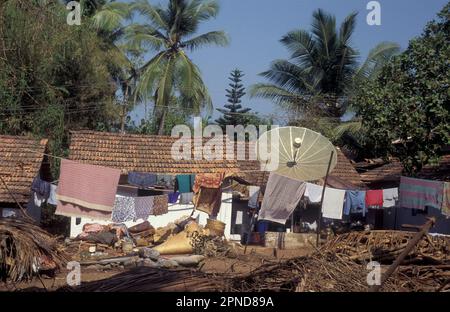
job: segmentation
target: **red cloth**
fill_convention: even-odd
[[[111,213],[114,205],[117,188],[120,176],[120,170],[87,164],[83,164],[64,159],[61,162],[61,171],[58,186],[56,192],[56,198],[60,201],[73,204],[85,208],[92,209]]]
[[[366,196],[365,198],[366,206],[383,206],[383,190],[369,190],[367,191],[366,192]]]
[[[195,181],[193,186],[193,190],[194,194],[199,192],[201,187],[209,188],[213,188],[216,189],[221,187],[222,182],[224,178],[224,173],[208,173],[204,174],[196,174],[195,179]]]

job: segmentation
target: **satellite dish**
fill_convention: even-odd
[[[332,156],[330,167],[330,173],[336,165],[337,161],[337,155],[336,150],[332,143],[325,137],[319,133],[306,128],[296,127],[280,127],[263,133],[258,140],[258,145],[263,144],[267,145],[267,152],[268,157],[261,157],[258,148],[256,152],[260,161],[269,163],[275,160],[270,158],[275,154],[278,158],[278,168],[273,171],[278,174],[302,181],[310,181],[317,180],[326,176],[331,154]],[[272,137],[278,143],[278,147],[271,144]]]

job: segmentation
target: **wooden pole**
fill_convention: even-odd
[[[375,285],[370,288],[370,292],[378,292],[387,280],[394,272],[397,268],[403,261],[405,258],[422,238],[436,222],[436,219],[432,216],[421,228],[420,232],[416,233],[412,239],[408,243],[404,250],[402,252],[391,265],[382,277],[379,285]]]
[[[319,247],[320,241],[320,237],[322,218],[322,211],[323,201],[325,190],[327,183],[329,173],[331,165],[332,160],[334,155],[334,151],[332,151],[330,157],[327,169],[326,174],[324,181],[323,189],[322,190],[322,194],[320,202],[320,206],[318,215],[317,234],[316,242],[316,246]]]

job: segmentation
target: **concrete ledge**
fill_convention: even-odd
[[[265,232],[265,247],[273,248],[286,249],[295,249],[299,248],[310,247],[311,243],[315,245],[316,239],[316,234],[306,233],[297,233],[275,232]]]

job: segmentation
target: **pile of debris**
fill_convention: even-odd
[[[127,229],[124,225],[112,225],[86,224],[83,228],[83,232],[73,241],[67,241],[67,248],[72,250],[73,259],[80,261],[81,265],[89,269],[102,270],[107,270],[115,268],[126,269],[138,267],[163,268],[197,267],[205,257],[230,255],[234,252],[223,237],[212,235],[209,230],[197,224],[195,220],[189,217],[185,217],[156,230],[147,221]]]
[[[232,278],[227,290],[232,291],[299,291],[356,292],[369,291],[368,275],[373,268],[367,266],[369,261],[381,261],[385,264],[391,264],[398,254],[405,250],[406,245],[415,233],[392,231],[371,231],[350,233],[341,235],[330,241],[311,255],[293,259],[281,263],[265,265],[246,275]],[[450,279],[449,242],[448,238],[425,235],[408,255],[406,259],[398,269],[382,286],[381,291],[397,292],[422,291],[450,291]],[[426,265],[430,263],[439,263],[434,265]]]
[[[2,280],[10,280],[15,282],[28,279],[32,279],[36,274],[43,273],[52,275],[58,270],[65,265],[66,258],[59,245],[56,239],[37,225],[24,220],[11,218],[0,219],[0,273]]]
[[[136,292],[176,292],[219,291],[225,289],[219,280],[215,280],[205,274],[187,270],[178,270],[178,271],[162,269],[155,269],[143,267],[130,270],[107,279],[89,282],[83,284],[77,287],[64,287],[59,289],[59,291],[68,292]]]
[[[348,259],[361,263],[372,261],[376,261],[382,264],[391,264],[395,259],[404,249],[415,233],[411,232],[395,231],[384,231],[352,232],[340,235],[330,240],[323,246],[322,250],[328,250]],[[450,264],[450,237],[438,236],[432,236],[427,234],[419,242],[408,255],[402,264],[422,264],[420,265],[430,264],[437,265]]]

